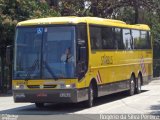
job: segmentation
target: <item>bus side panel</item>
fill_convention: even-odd
[[[133,72],[135,76],[135,78],[136,80],[140,72],[142,73],[143,81],[143,86],[151,81],[152,71],[152,58],[150,52],[144,51],[111,51],[113,52],[94,51],[91,55],[91,66],[92,76],[96,79],[98,86],[98,95],[100,96],[109,94],[126,90],[130,89],[129,88],[129,81],[132,74]],[[108,59],[109,57],[112,58],[112,61],[109,61]],[[105,66],[104,63],[107,63]],[[89,85],[89,81],[87,84]]]

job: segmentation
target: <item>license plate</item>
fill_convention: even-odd
[[[60,93],[60,97],[71,97],[71,93]]]
[[[37,97],[47,97],[47,94],[45,93],[39,93],[38,92]]]

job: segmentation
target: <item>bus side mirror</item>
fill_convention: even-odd
[[[13,54],[13,45],[9,45],[8,47],[7,45],[6,52],[6,63],[7,65],[11,65],[12,64]]]

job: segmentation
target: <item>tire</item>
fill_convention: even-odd
[[[44,107],[44,103],[35,103],[35,106],[38,108],[43,108]]]
[[[89,109],[90,108],[93,106],[94,102],[94,89],[92,84],[91,83],[88,89],[88,100],[86,101],[86,105]]]
[[[129,94],[130,96],[134,95],[135,91],[136,86],[135,88],[136,85],[135,84],[135,79],[133,75],[132,75],[130,79],[130,85]]]
[[[141,87],[142,83],[140,82],[142,82],[142,78],[141,75],[138,75],[136,87],[136,92],[137,94],[141,93]]]

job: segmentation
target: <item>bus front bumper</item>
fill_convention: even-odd
[[[88,89],[55,89],[53,90],[13,90],[13,95],[15,103],[16,102],[23,102],[40,103],[74,103],[84,101],[88,99]]]

